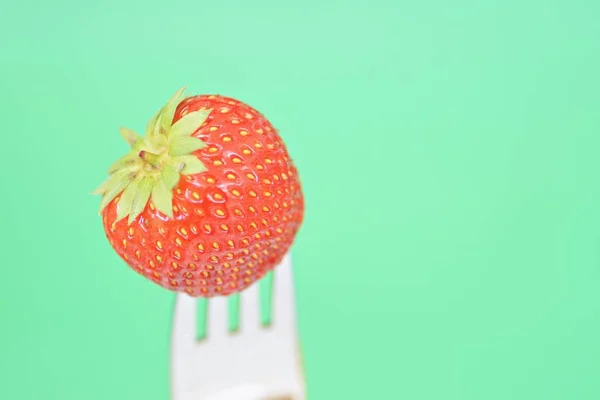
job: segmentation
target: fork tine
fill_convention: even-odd
[[[261,308],[260,301],[260,286],[258,282],[255,282],[241,293],[240,308],[239,318],[240,320],[240,331],[244,334],[259,330],[261,325],[260,312]]]
[[[208,300],[208,311],[206,331],[208,340],[217,340],[224,337],[228,334],[228,297],[213,297]]]
[[[173,339],[172,343],[177,346],[192,346],[196,338],[197,317],[196,308],[196,299],[186,294],[178,293],[175,300],[175,309],[172,333]]]
[[[294,284],[291,257],[288,252],[274,271],[274,276],[272,310],[272,324],[281,327],[289,327],[293,329],[295,324],[295,305]]]

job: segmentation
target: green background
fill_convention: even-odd
[[[246,101],[268,116],[281,132],[300,171],[306,198],[306,219],[293,250],[298,290],[299,327],[304,348],[310,400],[347,399],[473,400],[600,399],[600,189],[599,182],[600,4],[596,1],[441,1],[245,1],[38,1],[4,2],[0,7],[1,205],[0,352],[0,398],[10,400],[168,400],[169,329],[174,296],[131,272],[108,246],[96,211],[100,199],[89,194],[105,177],[106,167],[127,149],[116,130],[123,124],[141,131],[152,114],[179,87],[187,84],[189,93],[221,93]]]

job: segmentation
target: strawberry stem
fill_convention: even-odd
[[[154,167],[160,167],[160,159],[159,155],[143,150],[141,150],[138,154],[139,157],[147,163],[153,166]]]

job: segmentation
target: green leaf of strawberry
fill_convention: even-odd
[[[110,194],[101,201],[101,211],[116,196],[115,192],[125,191],[119,204],[116,222],[128,216],[128,223],[131,224],[147,204],[151,193],[155,193],[156,201],[160,203],[163,210],[171,208],[171,196],[165,195],[161,185],[168,190],[172,190],[179,181],[182,170],[187,174],[200,172],[206,168],[199,159],[190,154],[206,146],[203,141],[190,135],[204,123],[210,114],[211,110],[201,110],[189,113],[172,125],[172,121],[177,105],[181,102],[184,89],[179,89],[169,101],[152,119],[147,127],[147,137],[142,137],[129,128],[121,128],[120,132],[125,141],[130,145],[131,151],[109,167],[110,178],[97,190],[98,194]],[[130,178],[135,174],[135,179]]]

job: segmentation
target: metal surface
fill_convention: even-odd
[[[184,294],[179,294],[176,301],[172,343],[172,388],[173,400],[257,400],[276,399],[305,400],[305,393],[296,326],[296,317],[291,257],[289,253],[275,269],[273,288],[273,310],[271,324],[266,327],[260,324],[260,305],[259,286],[257,282],[240,294],[240,328],[234,333],[228,332],[228,317],[227,298],[214,298],[209,300],[206,338],[198,340],[196,334],[197,326],[196,299]]]

